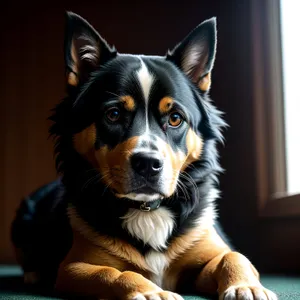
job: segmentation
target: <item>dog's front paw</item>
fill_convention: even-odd
[[[167,291],[162,291],[158,292],[153,292],[139,293],[131,295],[127,300],[183,300],[183,298],[179,295],[175,293]]]
[[[115,282],[115,295],[118,300],[183,300],[183,298],[177,294],[172,292],[162,290],[161,288],[148,279],[147,279],[140,274],[129,271],[124,271]]]
[[[220,295],[219,300],[276,300],[278,299],[276,295],[271,291],[267,289],[262,286],[237,285],[236,285],[232,286],[231,286]]]

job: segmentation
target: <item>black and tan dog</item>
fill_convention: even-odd
[[[204,22],[192,31],[187,37],[165,56],[153,56],[121,54],[107,44],[89,23],[73,13],[67,13],[67,24],[65,44],[65,57],[68,95],[54,110],[50,132],[55,138],[55,149],[58,171],[62,177],[56,181],[39,189],[22,202],[12,226],[12,239],[16,249],[17,257],[25,272],[25,280],[53,283],[57,291],[64,294],[102,299],[133,299],[137,300],[182,299],[177,293],[185,292],[218,294],[220,299],[276,299],[275,294],[263,287],[259,280],[259,274],[246,257],[232,250],[221,236],[215,225],[214,203],[218,196],[217,176],[221,169],[218,163],[216,143],[222,141],[221,129],[225,126],[220,113],[212,104],[208,96],[211,82],[211,73],[216,53],[216,22],[214,18]]]

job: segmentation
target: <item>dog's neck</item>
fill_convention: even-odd
[[[157,210],[161,205],[164,200],[163,198],[158,199],[151,201],[138,201],[125,198],[119,200],[124,201],[124,204],[129,206],[127,207],[130,208],[131,208],[145,212],[149,212]]]

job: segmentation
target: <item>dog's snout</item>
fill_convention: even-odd
[[[149,177],[157,175],[160,173],[163,167],[163,160],[161,159],[156,155],[155,155],[148,153],[135,153],[131,158],[131,163],[133,170],[143,177]]]

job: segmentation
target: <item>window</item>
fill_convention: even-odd
[[[255,144],[257,167],[257,179],[258,209],[262,217],[277,217],[300,216],[300,177],[298,173],[300,169],[300,79],[298,73],[300,69],[300,39],[297,31],[300,27],[300,18],[296,15],[300,7],[300,0],[268,0],[264,1],[252,1],[252,8],[253,72],[254,94],[254,104]]]
[[[300,68],[300,42],[299,35],[300,21],[298,13],[300,10],[300,0],[281,0],[280,5],[281,33],[282,57],[283,85],[284,117],[285,122],[284,123],[286,155],[287,192],[290,194],[300,193],[300,178],[299,174],[300,166],[300,91],[299,87],[300,81],[300,76],[299,72]]]
[[[298,261],[300,246],[295,241],[300,237],[300,178],[297,173],[299,169],[299,135],[300,129],[299,92],[293,88],[300,85],[300,76],[296,73],[299,69],[299,49],[300,35],[293,33],[299,28],[300,22],[299,16],[293,16],[298,11],[300,0],[251,0],[251,21],[252,60],[253,70],[251,70],[253,86],[253,122],[254,126],[253,139],[255,154],[255,181],[257,200],[256,212],[258,243],[258,259],[261,270],[279,272],[299,272],[300,265]],[[298,122],[297,126],[294,122]]]

